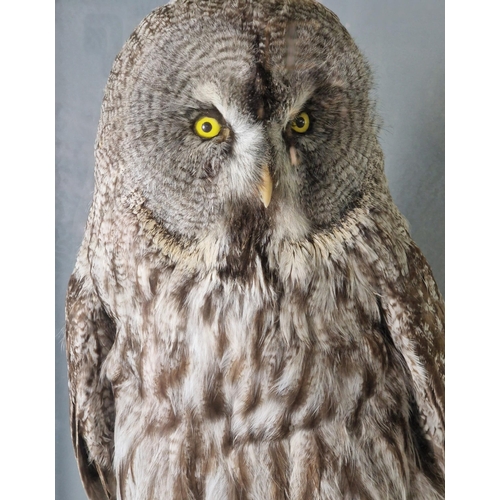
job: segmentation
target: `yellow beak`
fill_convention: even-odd
[[[273,187],[272,181],[267,163],[263,168],[262,173],[262,180],[259,186],[259,190],[263,204],[267,208],[271,200]]]

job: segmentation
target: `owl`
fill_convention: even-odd
[[[314,0],[237,1],[233,0],[178,0],[151,13],[135,30],[114,62],[105,92],[95,148],[95,189],[84,238],[68,288],[66,307],[66,335],[72,440],[83,484],[90,499],[261,500],[444,499],[444,306],[429,266],[409,234],[407,224],[390,197],[378,140],[379,124],[371,96],[372,77],[366,61],[336,16]]]

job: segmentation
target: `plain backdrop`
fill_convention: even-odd
[[[429,261],[441,291],[444,295],[444,0],[338,0],[321,2],[337,14],[370,62],[376,81],[374,93],[383,123],[380,139],[385,155],[386,172],[393,197],[400,210],[409,221],[412,235]],[[56,360],[56,499],[82,500],[86,498],[81,486],[70,440],[66,366],[63,343],[64,331],[64,303],[66,288],[83,235],[93,188],[93,148],[105,83],[115,57],[139,21],[162,2],[151,0],[56,0],[56,320],[55,356]]]

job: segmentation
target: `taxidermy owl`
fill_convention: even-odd
[[[96,143],[95,191],[84,238],[67,294],[67,347],[72,438],[82,480],[90,499],[331,500],[442,499],[444,495],[444,331],[443,303],[428,264],[408,234],[407,224],[391,200],[385,177],[367,63],[336,16],[314,0],[237,1],[233,0],[178,0],[151,13],[134,32],[115,61],[105,93]]]

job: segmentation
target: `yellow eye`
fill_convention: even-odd
[[[309,116],[306,112],[302,112],[293,121],[291,125],[292,130],[299,133],[305,133],[308,129],[310,125],[310,120]]]
[[[220,133],[221,127],[220,123],[214,118],[205,116],[200,118],[195,122],[194,129],[195,131],[200,137],[208,139],[216,137]]]

